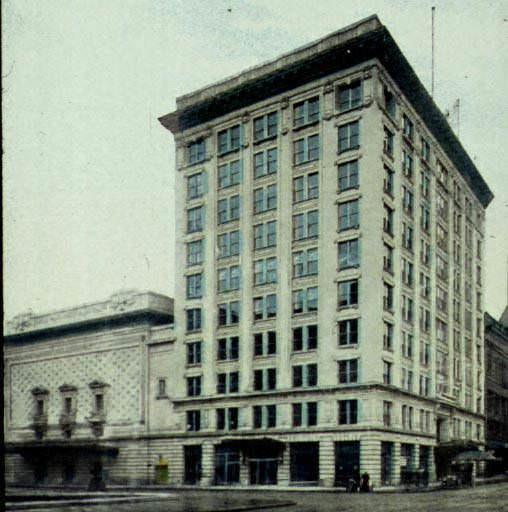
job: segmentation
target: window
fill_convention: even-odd
[[[405,405],[402,405],[402,427],[406,430],[412,430],[413,426],[413,407]]]
[[[191,397],[192,396],[197,396],[201,395],[201,376],[194,376],[190,377],[187,377],[187,396]]]
[[[359,200],[354,200],[352,201],[344,202],[339,204],[339,230],[355,229],[359,229]]]
[[[272,257],[264,259],[254,261],[254,286],[276,283],[277,281],[277,257]]]
[[[276,220],[272,221],[269,221],[265,223],[258,224],[254,226],[254,250],[263,249],[268,247],[272,247],[276,245]]]
[[[402,258],[402,280],[403,284],[409,287],[413,287],[414,275],[414,264],[404,258]]]
[[[444,220],[448,220],[448,201],[442,194],[438,193],[436,198],[437,212],[440,217]]]
[[[198,431],[200,431],[201,425],[201,420],[200,422],[201,415],[201,411],[199,410],[192,410],[186,412],[187,426],[187,431],[193,432]]]
[[[202,298],[202,273],[192,275],[186,276],[186,298],[189,299]]]
[[[294,427],[305,426],[313,426],[317,425],[317,402],[308,402],[306,403],[298,403],[292,404],[292,422]]]
[[[260,141],[267,138],[273,137],[277,135],[278,117],[278,113],[275,111],[256,118],[255,118],[253,122],[254,126],[254,141]]]
[[[385,244],[383,246],[383,270],[384,270],[390,273],[393,273],[393,249],[389,245]]]
[[[414,215],[413,214],[413,209],[414,201],[413,192],[407,187],[403,186],[402,189],[402,204],[404,211],[410,216]]]
[[[447,281],[448,277],[448,262],[441,257],[442,256],[436,255],[436,275],[441,279],[445,281]]]
[[[424,265],[429,266],[430,264],[430,257],[431,253],[430,244],[427,242],[422,238],[421,240],[420,259],[420,260]]]
[[[311,123],[315,122],[319,120],[319,97],[314,97],[294,104],[293,109],[293,123],[294,127],[299,127]]]
[[[204,172],[200,172],[187,177],[187,199],[193,199],[202,196],[204,192]]]
[[[217,430],[236,430],[238,427],[238,408],[226,408],[216,409],[216,426]]]
[[[253,428],[272,428],[276,427],[276,405],[267,405],[263,406],[253,406]]]
[[[358,280],[352,280],[348,281],[338,282],[338,294],[339,298],[338,303],[339,308],[342,307],[350,307],[358,304]]]
[[[318,237],[318,213],[317,209],[312,211],[306,212],[293,216],[293,240],[299,240],[307,238]]]
[[[392,402],[388,401],[383,401],[383,422],[384,426],[389,427],[391,426],[392,406]]]
[[[393,311],[393,286],[390,285],[386,283],[383,283],[384,288],[383,301],[383,306],[386,311]]]
[[[232,151],[240,149],[241,138],[240,129],[240,125],[236,125],[224,130],[218,132],[218,151],[219,155]]]
[[[402,331],[402,339],[401,352],[403,357],[410,359],[412,359],[413,355],[413,351],[414,339],[412,334],[405,331]]]
[[[396,102],[394,94],[386,87],[383,87],[384,104],[387,111],[390,116],[395,117],[396,109]]]
[[[257,297],[253,299],[254,320],[260,320],[272,318],[276,316],[277,309],[276,298],[276,294],[270,294],[263,297]]]
[[[421,212],[421,221],[420,223],[423,230],[427,233],[429,232],[430,226],[430,210],[428,206],[426,204],[422,204],[420,214]]]
[[[318,368],[316,363],[310,363],[312,364],[301,365],[297,365],[292,367],[292,383],[293,387],[309,387],[316,386],[318,381]]]
[[[390,235],[393,235],[393,209],[386,205],[384,205],[383,230],[386,233]]]
[[[264,369],[258,369],[254,370],[254,390],[260,391],[276,389],[276,368],[266,368]]]
[[[267,332],[254,333],[254,356],[271,355],[276,353],[276,331],[267,331]]]
[[[402,295],[401,299],[402,305],[402,319],[408,323],[412,323],[413,321],[414,303],[413,299],[405,295]]]
[[[358,423],[358,402],[355,398],[354,400],[339,400],[338,405],[339,424],[342,425],[350,424],[354,424]]]
[[[411,252],[413,251],[413,235],[414,233],[413,228],[410,224],[403,222],[402,225],[403,229],[402,236],[402,244],[404,248]]]
[[[430,295],[430,277],[425,274],[422,272],[420,272],[420,288],[421,296],[424,298],[429,299]]]
[[[218,235],[217,239],[218,253],[218,258],[223,258],[228,257],[235,256],[239,255],[240,249],[240,234],[239,230],[223,233]]]
[[[201,364],[201,341],[193,342],[187,344],[187,365],[194,365]]]
[[[447,170],[439,160],[437,163],[436,175],[438,179],[445,187],[446,188],[448,184],[448,172]],[[467,201],[466,203],[466,209],[467,207]]]
[[[343,360],[338,362],[338,380],[339,384],[350,384],[359,382],[358,375],[358,359],[350,359],[348,360]]]
[[[358,160],[355,160],[344,163],[338,165],[338,183],[339,191],[343,191],[358,187],[359,183],[359,175]]]
[[[201,314],[201,308],[195,308],[191,309],[186,309],[186,331],[193,331],[200,330],[202,325]]]
[[[218,168],[218,188],[221,189],[229,187],[240,183],[241,179],[241,160],[236,160],[220,165]]]
[[[413,140],[414,130],[414,126],[411,120],[404,114],[403,115],[403,134],[406,139],[412,142]]]
[[[99,414],[104,412],[104,395],[101,393],[96,393],[95,396],[95,412]]]
[[[338,336],[339,346],[349,346],[358,344],[359,335],[358,324],[358,319],[357,318],[353,319],[343,320],[338,322]]]
[[[293,291],[293,297],[292,301],[293,305],[293,314],[308,313],[317,311],[318,307],[318,291],[317,287],[310,287],[310,288]]]
[[[393,196],[394,178],[394,171],[388,167],[384,165],[384,175],[383,188],[384,192],[390,195],[391,196]]]
[[[383,346],[384,350],[392,351],[393,349],[393,324],[386,322],[384,322],[384,323]]]
[[[437,285],[436,290],[436,310],[446,313],[448,309],[448,292],[444,289]]]
[[[421,171],[421,193],[424,199],[429,199],[430,195],[430,173],[428,169],[424,168],[425,169]]]
[[[277,184],[273,184],[266,187],[255,189],[254,192],[254,212],[255,214],[278,208],[277,207]]]
[[[254,156],[254,178],[259,178],[263,176],[273,174],[277,172],[277,165],[278,155],[277,148],[269,148],[269,149],[255,153]]]
[[[240,309],[240,305],[239,301],[232,301],[228,303],[222,303],[218,305],[218,323],[219,327],[222,326],[234,325],[239,323]]]
[[[412,156],[407,150],[403,150],[403,153],[402,168],[404,176],[410,180],[412,180],[413,174],[413,160]]]
[[[402,369],[402,373],[401,386],[402,388],[412,392],[413,384],[413,371],[403,367]]]
[[[436,318],[436,323],[435,321],[436,329],[436,337],[438,341],[444,344],[448,343],[447,342],[447,334],[448,328],[447,324],[438,318]]]
[[[359,121],[355,121],[341,126],[338,129],[338,152],[341,153],[346,151],[355,149],[359,148]]]
[[[72,413],[73,407],[73,398],[68,396],[64,398],[64,413],[68,415]],[[164,380],[164,384],[165,382],[165,380],[163,379],[160,380]],[[160,381],[159,379],[159,383],[160,385]]]
[[[239,336],[230,336],[232,337],[219,338],[217,344],[217,358],[219,361],[232,360],[237,360],[239,356]]]
[[[204,222],[204,206],[198,206],[200,207],[192,208],[187,210],[187,233],[197,232],[203,230]]]
[[[315,161],[319,159],[319,134],[314,134],[294,141],[293,144],[294,164],[297,165],[303,164],[308,162]]]
[[[217,394],[223,394],[234,393],[238,392],[239,388],[239,374],[236,370],[235,372],[223,373],[217,374]]]
[[[339,259],[339,270],[355,267],[359,266],[359,239],[354,239],[338,243],[339,245],[338,253]]]
[[[390,385],[392,380],[392,363],[387,361],[383,361],[383,383],[387,385]]]
[[[237,290],[240,288],[240,268],[237,264],[229,267],[223,268],[218,270],[218,291],[219,293],[228,291]]]
[[[157,397],[165,397],[166,395],[166,379],[164,378],[159,378],[157,381]],[[70,414],[71,410],[69,407],[69,411],[65,411],[69,413]],[[72,406],[72,398],[71,401],[70,405]]]
[[[394,135],[388,128],[384,127],[383,149],[385,153],[391,156],[393,155]]]
[[[203,263],[203,240],[202,239],[187,243],[187,265],[195,265]]]
[[[319,175],[316,171],[315,173],[310,173],[306,175],[298,177],[293,179],[293,202],[299,202],[311,199],[317,198],[319,194]]]
[[[293,351],[297,352],[302,351],[313,350],[317,348],[318,340],[318,325],[308,325],[306,326],[301,326],[293,328],[292,335]]]
[[[361,81],[357,81],[350,84],[345,85],[338,88],[338,103],[339,111],[343,112],[349,110],[356,108],[361,106],[362,98],[362,85]]]
[[[311,248],[293,253],[293,277],[297,278],[300,277],[312,275],[317,275],[318,271],[318,248]]]
[[[187,147],[188,163],[192,165],[196,163],[202,162],[205,160],[206,148],[205,139],[200,140],[189,143]]]
[[[419,390],[419,394],[423,396],[429,396],[430,392],[430,377],[426,375],[420,375]]]
[[[423,137],[421,137],[421,154],[422,158],[425,162],[429,162],[430,160],[430,146],[428,141]]]
[[[222,199],[217,202],[217,216],[218,224],[223,224],[232,221],[240,219],[240,195],[235,195]]]

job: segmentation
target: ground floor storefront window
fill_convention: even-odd
[[[393,462],[394,442],[381,442],[381,481],[382,485],[393,485]]]
[[[319,442],[298,442],[290,444],[290,480],[293,482],[318,482],[319,478]]]
[[[335,485],[349,487],[350,481],[354,480],[358,484],[360,480],[360,441],[343,441],[335,443]]]
[[[403,443],[401,444],[400,457],[400,476],[402,484],[407,484],[412,483],[412,477],[414,470],[414,445],[410,444]]]
[[[226,484],[238,483],[240,479],[240,454],[239,449],[227,446],[216,446],[215,451],[215,483],[219,485]]]

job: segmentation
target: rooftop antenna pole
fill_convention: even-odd
[[[431,13],[432,11],[432,68],[431,89],[431,93],[432,99],[434,96],[435,71],[435,58],[434,54],[435,54],[434,48],[435,30],[435,22],[434,24],[435,16],[435,6],[432,6]]]

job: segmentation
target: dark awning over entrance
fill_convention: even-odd
[[[236,448],[243,452],[244,456],[249,457],[257,457],[276,454],[277,455],[281,454],[285,449],[285,443],[276,439],[265,437],[263,438],[227,438],[222,440],[220,444]]]
[[[116,456],[120,449],[116,446],[106,444],[81,442],[71,442],[73,443],[55,441],[55,442],[48,441],[46,442],[16,443],[6,443],[5,450],[8,453],[16,453],[26,457],[44,457],[57,454],[60,455],[98,454]]]

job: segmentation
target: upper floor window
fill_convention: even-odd
[[[218,305],[218,323],[219,327],[223,326],[234,325],[239,323],[240,311],[240,305],[239,301],[232,301],[227,303],[222,303]]]
[[[293,145],[294,153],[294,164],[298,165],[309,162],[314,161],[319,159],[319,134],[314,134],[294,141]]]
[[[216,409],[216,424],[217,430],[236,430],[238,427],[238,412],[239,410],[236,406],[231,408],[222,408]]]
[[[391,156],[393,155],[394,145],[394,135],[388,128],[384,127],[383,149],[385,153]]]
[[[359,175],[358,160],[354,160],[338,165],[338,183],[339,191],[343,191],[354,188],[357,188],[359,184]]]
[[[383,361],[383,383],[388,385],[391,384],[392,378],[392,363],[387,361]]]
[[[254,119],[254,141],[260,141],[267,138],[273,137],[277,135],[278,117],[278,113],[274,111]]]
[[[218,271],[218,292],[224,292],[228,291],[237,290],[240,288],[240,268],[237,264],[229,267],[220,269]]]
[[[190,377],[187,377],[187,396],[197,396],[201,395],[201,376],[194,376]]]
[[[240,218],[240,195],[235,195],[222,199],[217,202],[217,216],[218,224],[223,224]]]
[[[187,365],[196,365],[201,364],[201,341],[197,341],[195,342],[187,343]]]
[[[272,247],[276,245],[276,221],[274,220],[259,224],[254,226],[254,250],[263,249],[268,247]]]
[[[403,134],[408,140],[412,142],[413,141],[414,131],[414,126],[412,121],[404,114],[403,117]]]
[[[384,270],[390,273],[393,273],[393,248],[386,244],[383,244],[383,270]]]
[[[339,334],[338,336],[339,346],[346,346],[357,345],[359,337],[358,323],[358,319],[356,317],[355,319],[341,320],[338,324],[338,330]]]
[[[318,325],[307,325],[293,328],[292,332],[293,338],[292,337],[293,345],[293,351],[302,351],[313,350],[317,348],[318,340]]]
[[[429,170],[425,168],[420,174],[421,176],[421,193],[424,198],[428,199],[430,195],[430,174]]]
[[[272,184],[265,187],[254,189],[254,212],[255,214],[278,208],[277,207],[277,184]]]
[[[412,180],[413,176],[413,158],[410,152],[406,150],[403,150],[403,163],[402,161],[403,168],[403,172],[404,176],[410,180]]]
[[[340,244],[338,245],[339,267],[340,270],[358,266],[359,264],[359,239],[353,239],[338,243]]]
[[[430,145],[428,141],[423,137],[421,139],[421,154],[422,158],[425,162],[429,162],[430,160]]]
[[[359,201],[357,198],[356,200],[344,202],[339,204],[339,230],[356,229],[359,227]]]
[[[186,298],[189,299],[202,298],[202,273],[198,273],[192,275],[186,276]]]
[[[293,109],[293,123],[294,127],[299,127],[311,123],[315,122],[319,120],[319,97],[314,97],[294,104]]]
[[[236,125],[227,129],[218,132],[218,155],[224,154],[228,152],[236,150],[240,148],[241,140],[241,130],[240,125]]]
[[[264,369],[260,369],[254,370],[254,390],[271,390],[276,389],[276,368],[266,368]]]
[[[383,344],[383,349],[385,350],[392,351],[393,349],[393,324],[390,323],[385,321],[384,323]]]
[[[362,85],[361,81],[356,81],[350,84],[341,86],[338,89],[338,103],[339,111],[343,112],[349,110],[356,108],[360,106],[362,101]]]
[[[342,360],[338,362],[338,380],[339,384],[350,384],[358,382],[358,359],[350,359],[346,360]]]
[[[386,283],[383,283],[384,288],[383,301],[383,308],[387,311],[393,311],[393,289],[394,287]]]
[[[318,236],[318,210],[314,210],[298,214],[293,216],[293,240],[299,240],[307,238],[313,238]]]
[[[199,240],[193,241],[186,244],[187,246],[187,265],[195,265],[203,263],[203,239]]]
[[[254,286],[275,283],[277,282],[277,257],[270,257],[265,259],[257,260],[254,263]]]
[[[239,373],[235,371],[236,372],[222,373],[217,374],[217,394],[223,394],[234,393],[238,392],[239,388]]]
[[[260,151],[254,154],[254,178],[259,178],[263,176],[273,174],[277,172],[278,151],[276,147]]]
[[[395,117],[396,111],[396,102],[394,94],[386,87],[383,87],[383,93],[384,105],[388,113],[393,117]]]
[[[240,230],[235,230],[233,231],[224,233],[217,235],[218,258],[222,258],[234,256],[238,255],[240,251]]]
[[[293,253],[293,276],[294,278],[312,275],[317,275],[318,271],[318,248],[311,248],[306,250],[298,251]]]
[[[187,177],[187,199],[193,199],[202,196],[204,192],[205,176],[204,172],[200,172],[191,175]]]
[[[237,360],[239,356],[239,336],[232,336],[225,338],[219,338],[217,345],[217,358],[219,361],[230,360]]]
[[[269,294],[262,297],[255,297],[253,300],[253,306],[254,320],[260,320],[272,318],[276,317],[277,309],[276,294]]]
[[[310,288],[297,290],[293,291],[293,308],[292,310],[293,314],[308,313],[317,311],[318,307],[318,287],[308,287]]]
[[[205,160],[206,151],[206,147],[205,140],[201,139],[202,140],[195,141],[191,143],[187,146],[188,158],[188,163],[191,164],[202,162]]]
[[[385,233],[392,235],[393,235],[393,227],[394,223],[393,218],[394,210],[385,204],[384,206],[383,228],[383,229]]]
[[[394,171],[387,166],[384,166],[384,173],[383,188],[384,192],[385,192],[390,195],[393,196],[394,181]]]
[[[187,427],[186,430],[191,432],[200,431],[201,427],[201,410],[191,410],[186,412],[186,423]]]
[[[359,136],[359,121],[356,121],[343,125],[338,128],[338,152],[341,153],[350,150],[357,149],[360,143]]]
[[[276,353],[276,331],[268,331],[266,332],[260,332],[254,334],[254,356],[271,355]]]
[[[235,160],[221,165],[218,168],[218,188],[220,189],[235,185],[240,183],[241,179],[241,160]]]
[[[316,172],[297,177],[293,179],[293,202],[299,202],[311,199],[317,198],[319,194],[319,174]]]
[[[338,404],[339,416],[339,424],[354,424],[358,423],[358,401],[355,399],[351,399],[349,400],[339,400]]]
[[[186,309],[186,329],[188,332],[193,331],[200,330],[202,326],[201,308]]]
[[[296,403],[292,404],[292,421],[293,427],[298,427],[304,425],[308,426],[312,426],[317,425],[317,402],[308,402],[303,404],[301,403]]]
[[[276,405],[266,405],[262,406],[256,405],[258,406],[253,406],[253,428],[272,428],[276,427],[277,419],[276,409]]]
[[[296,365],[292,367],[292,383],[293,387],[309,387],[316,386],[318,382],[318,368],[316,363],[310,363],[312,364],[300,365]]]
[[[187,210],[187,233],[202,231],[204,226],[204,206],[201,206],[193,208]]]
[[[338,283],[338,292],[339,298],[338,303],[339,307],[349,307],[358,304],[358,295],[359,293],[358,280],[352,280],[348,281],[343,281]]]

